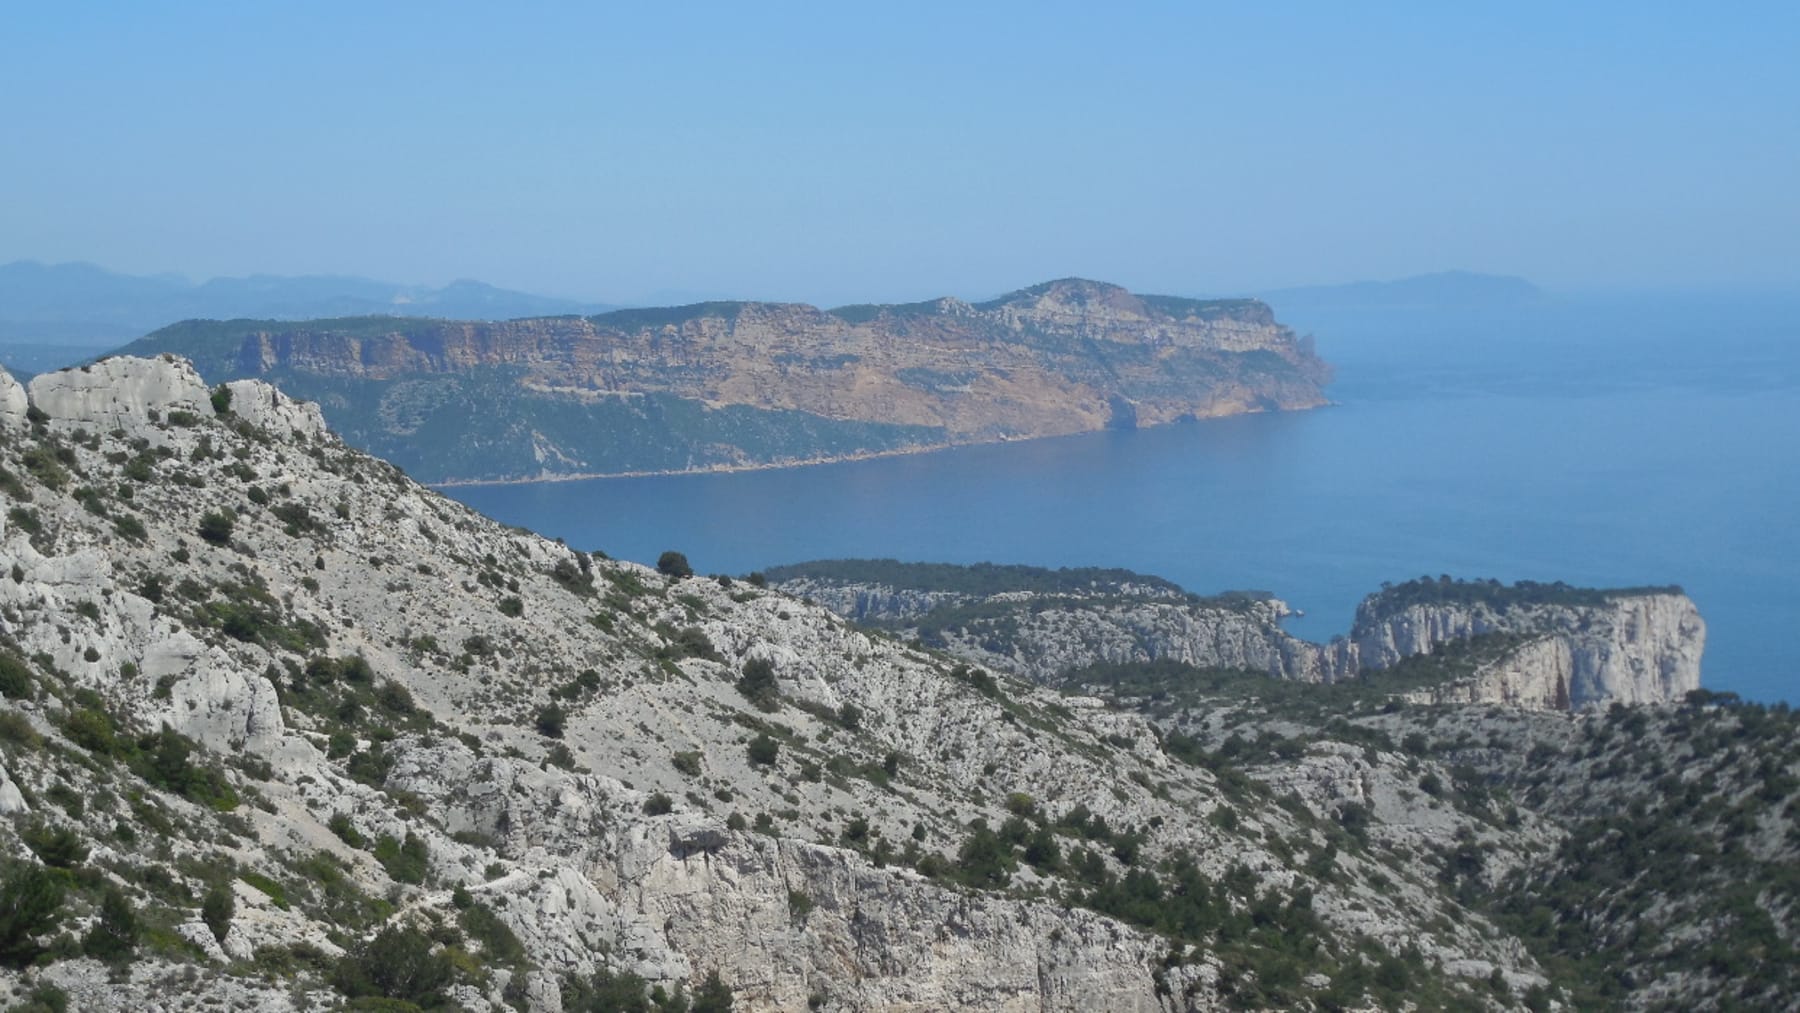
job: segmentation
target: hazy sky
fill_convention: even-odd
[[[533,291],[627,302],[690,293],[837,302],[988,294],[1071,273],[1186,295],[1465,269],[1524,275],[1553,288],[1800,285],[1800,3],[1761,4],[1449,4],[891,4],[9,3],[0,12],[0,259],[85,260],[136,274],[352,273],[421,284],[470,277]]]

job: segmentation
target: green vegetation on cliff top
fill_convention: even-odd
[[[1525,580],[1509,585],[1496,580],[1437,578],[1423,576],[1397,585],[1384,585],[1381,591],[1367,599],[1365,605],[1377,618],[1390,616],[1413,606],[1469,606],[1484,605],[1498,610],[1538,606],[1593,607],[1624,598],[1664,594],[1683,594],[1679,585],[1643,586],[1601,589],[1576,587],[1560,581],[1545,583]]]
[[[1114,593],[1126,585],[1145,587],[1174,595],[1186,595],[1185,591],[1172,581],[1120,568],[1085,567],[1052,569],[1041,567],[980,562],[972,565],[904,562],[890,558],[878,559],[839,559],[811,561],[769,568],[765,575],[772,581],[811,579],[833,582],[881,584],[895,589],[985,596],[1011,592],[1056,593]]]

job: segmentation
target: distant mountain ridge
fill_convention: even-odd
[[[1330,369],[1261,302],[1138,295],[1103,282],[1061,278],[975,305],[952,297],[901,305],[856,305],[827,310],[797,303],[717,302],[491,323],[366,317],[286,323],[272,320],[191,321],[165,328],[125,348],[136,356],[170,352],[191,359],[210,381],[262,377],[298,397],[320,401],[329,420],[356,445],[389,457],[426,481],[499,480],[771,466],[1168,423],[1187,419],[1322,406]]]
[[[254,318],[293,319],[376,314],[486,319],[601,312],[615,307],[513,291],[470,280],[458,280],[439,288],[405,285],[351,276],[252,276],[214,279],[196,283],[176,275],[131,276],[84,263],[44,264],[32,260],[0,265],[0,340],[56,342],[126,341],[180,320],[198,318]]]

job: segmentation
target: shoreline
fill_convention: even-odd
[[[454,479],[439,481],[423,481],[419,484],[433,489],[550,484],[581,481],[730,474],[811,467],[927,454],[969,447],[990,446],[1090,435],[1108,431],[1103,428],[1078,432],[1035,436],[1003,437],[997,439],[947,443],[877,451],[863,451],[837,456],[747,464],[724,464],[694,469],[561,474],[514,478],[480,479]],[[1258,415],[1311,411],[1339,406],[1338,402],[1326,400],[1318,404],[1300,408],[1256,409],[1179,420],[1135,428],[1156,429],[1168,426]]]

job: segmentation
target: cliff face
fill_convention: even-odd
[[[1428,654],[1447,644],[1486,634],[1520,634],[1529,640],[1469,678],[1442,689],[1436,698],[1466,702],[1502,702],[1562,709],[1578,709],[1616,702],[1630,704],[1678,701],[1700,686],[1700,664],[1706,627],[1693,602],[1681,593],[1629,593],[1577,605],[1551,604],[1492,605],[1486,603],[1413,605],[1385,614],[1378,595],[1363,603],[1344,656],[1364,668],[1385,669],[1410,656]]]
[[[1524,601],[1503,588],[1457,583],[1465,592],[1422,603],[1401,603],[1414,584],[1372,595],[1361,604],[1350,635],[1319,645],[1290,636],[1279,625],[1289,608],[1276,598],[1239,597],[1227,603],[1120,584],[1087,592],[970,594],[809,576],[803,564],[778,585],[790,593],[813,600],[853,620],[894,629],[985,665],[1049,685],[1084,666],[1174,661],[1202,668],[1241,669],[1304,682],[1338,682],[1478,639],[1508,638],[1506,646],[1447,683],[1411,691],[1415,698],[1567,710],[1605,705],[1672,702],[1698,688],[1706,628],[1690,598],[1678,593],[1654,589],[1581,593],[1579,601]]]
[[[782,463],[1151,425],[1247,412],[1323,406],[1328,368],[1260,303],[1141,296],[1101,283],[1064,279],[978,305],[951,299],[899,306],[856,306],[826,312],[803,304],[728,303],[491,323],[364,319],[290,324],[248,322],[176,324],[126,349],[139,355],[170,350],[193,358],[209,378],[263,377],[325,404],[328,418],[359,441],[431,480],[698,468]],[[525,398],[530,405],[500,431],[488,432],[465,411],[436,412],[446,400],[466,405],[470,378],[496,386],[481,396]],[[416,449],[423,426],[431,443],[481,444],[501,466],[499,475],[451,452]],[[642,445],[623,457],[598,451],[623,433]],[[685,418],[731,408],[757,421]],[[674,399],[682,408],[641,410],[644,397]],[[532,449],[528,464],[508,447]]]

